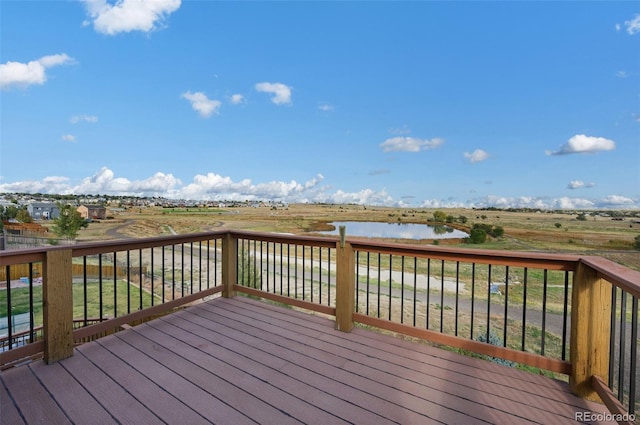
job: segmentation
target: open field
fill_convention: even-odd
[[[91,223],[88,228],[80,231],[78,241],[124,238],[135,238],[226,229],[238,229],[267,232],[305,234],[332,229],[330,222],[335,221],[371,221],[397,223],[416,223],[433,224],[434,209],[378,207],[351,205],[293,204],[286,207],[189,208],[164,209],[159,207],[149,208],[129,208],[126,212],[115,215],[114,219]],[[465,216],[468,222],[452,224],[457,228],[468,231],[475,222],[504,227],[504,236],[496,239],[491,238],[482,245],[465,244],[463,240],[440,240],[439,244],[475,248],[528,251],[567,252],[602,256],[640,271],[640,252],[632,249],[634,238],[640,234],[640,218],[626,218],[622,220],[614,220],[610,217],[588,214],[586,222],[577,220],[575,214],[473,210],[469,209],[440,209],[447,214],[456,217]],[[393,241],[422,244],[434,244],[433,240],[398,240]]]

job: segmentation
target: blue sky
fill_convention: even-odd
[[[228,2],[168,0],[72,1],[1,1],[0,6],[0,192],[23,192],[161,196],[184,199],[251,199],[436,207],[640,208],[640,3],[636,1],[577,2],[302,2]]]

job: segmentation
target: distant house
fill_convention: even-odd
[[[77,208],[77,210],[80,214],[82,218],[94,220],[95,219],[106,219],[106,209],[104,206],[96,205],[82,205]]]
[[[32,202],[27,205],[27,210],[30,216],[35,220],[44,220],[55,219],[60,216],[60,211],[55,203],[45,202]]]

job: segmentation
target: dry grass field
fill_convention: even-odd
[[[398,223],[414,223],[433,224],[435,209],[377,207],[353,205],[321,205],[293,204],[286,207],[183,208],[130,208],[111,219],[92,223],[80,232],[78,240],[99,240],[131,237],[136,238],[207,231],[221,229],[241,229],[254,231],[305,234],[332,229],[331,221],[368,221]],[[562,252],[580,253],[603,256],[640,271],[640,251],[633,250],[632,245],[635,237],[640,234],[640,217],[614,220],[610,217],[587,214],[587,221],[578,221],[576,214],[473,210],[469,209],[440,209],[445,213],[456,218],[463,216],[468,219],[464,224],[457,222],[452,225],[467,232],[475,222],[504,227],[504,236],[500,238],[489,238],[486,243],[479,245],[468,244],[459,239],[438,241],[443,245],[503,250]],[[423,244],[433,244],[434,240],[393,240],[399,242]]]

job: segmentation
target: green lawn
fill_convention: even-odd
[[[116,284],[117,292],[114,291],[114,285],[112,281],[102,283],[102,290],[103,316],[113,317],[117,312],[117,316],[121,316],[130,311],[137,311],[140,306],[140,288],[120,280]],[[29,288],[24,287],[11,289],[11,303],[13,315],[28,313],[30,309],[29,300]],[[87,286],[87,318],[96,318],[100,316],[100,285],[96,282],[89,282]],[[84,285],[80,283],[73,283],[73,314],[76,319],[84,319]],[[33,287],[33,309],[35,326],[42,326],[42,286]],[[0,317],[7,317],[7,291],[0,291]],[[143,289],[142,294],[142,308],[151,307],[151,294]],[[161,302],[160,298],[156,296],[156,304]],[[117,307],[114,313],[114,303]]]

